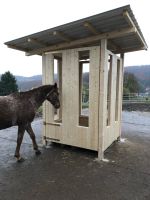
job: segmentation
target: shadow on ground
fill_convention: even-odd
[[[37,157],[34,154],[31,143],[28,136],[25,137],[21,149],[21,153],[27,160],[23,163],[17,163],[13,157],[16,144],[16,127],[0,131],[0,200],[81,200],[150,200],[150,117],[150,113],[130,112],[123,112],[122,137],[126,139],[118,143],[114,143],[105,153],[105,156],[110,162],[96,162],[97,153],[95,152],[67,146],[57,145],[50,145],[49,148],[41,148],[42,154]],[[32,124],[37,135],[38,143],[41,143],[41,128],[42,120],[38,119]]]

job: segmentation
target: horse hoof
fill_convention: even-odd
[[[18,161],[16,162],[21,163],[25,161],[25,159],[21,157],[16,160]]]
[[[40,155],[41,153],[41,151],[40,150],[36,150],[35,153],[36,155]]]

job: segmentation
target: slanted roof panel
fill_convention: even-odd
[[[60,49],[70,48],[73,47],[73,48],[83,46],[99,44],[101,38],[106,38],[113,42],[113,43],[116,48],[111,51],[122,52],[127,52],[131,50],[133,51],[136,50],[147,49],[147,45],[144,38],[139,26],[129,5],[127,5],[116,9],[99,14],[92,16],[63,25],[46,30],[36,33],[14,40],[5,43],[8,47],[28,52],[29,55],[37,54],[41,54],[44,52]],[[118,31],[118,34],[115,34],[115,31]],[[113,38],[111,34],[114,34]],[[119,31],[121,33],[119,36]],[[94,35],[97,39],[96,41]],[[83,41],[80,43],[81,39]],[[62,47],[64,43],[64,48]]]

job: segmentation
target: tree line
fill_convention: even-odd
[[[132,93],[137,93],[144,92],[144,88],[143,87],[137,79],[134,74],[126,72],[125,71],[124,76],[123,89],[123,93],[124,95]]]
[[[18,91],[18,87],[17,82],[15,78],[15,76],[13,76],[13,74],[8,71],[6,72],[5,73],[1,75],[0,86],[0,96],[1,96],[9,95],[11,93],[16,92]]]

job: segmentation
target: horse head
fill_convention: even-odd
[[[57,83],[55,83],[52,87],[51,91],[48,93],[46,98],[57,110],[60,106],[59,95],[58,90]]]

